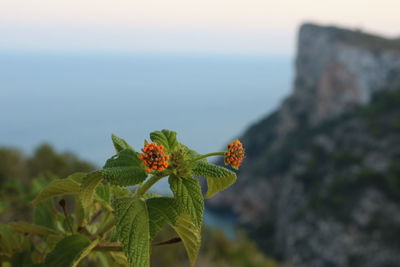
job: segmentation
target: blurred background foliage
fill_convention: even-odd
[[[32,208],[28,202],[34,198],[46,184],[56,177],[66,177],[70,174],[76,172],[87,172],[94,169],[94,165],[90,163],[80,159],[75,155],[71,153],[58,153],[48,144],[44,144],[39,146],[31,156],[24,155],[20,150],[13,148],[0,148],[0,222],[5,223],[17,220],[30,220],[32,213]]]

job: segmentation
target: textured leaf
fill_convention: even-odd
[[[131,192],[127,189],[119,186],[111,186],[111,191],[113,195],[117,198],[126,196]]]
[[[198,157],[201,155],[198,152],[189,148],[185,145],[181,143],[178,143],[179,147],[184,151],[185,151],[186,155],[186,158],[189,159],[193,159]],[[202,159],[199,161],[206,162],[207,162],[207,159],[205,158],[203,159]]]
[[[88,210],[86,210],[83,208],[81,200],[79,198],[75,198],[74,201],[74,205],[75,223],[78,227],[80,226],[84,226],[87,222],[88,214]]]
[[[30,224],[22,221],[20,222],[18,222],[10,223],[10,227],[15,230],[19,232],[32,234],[41,235],[59,234],[59,232],[49,228],[37,225]]]
[[[235,173],[225,168],[216,165],[203,162],[197,162],[196,166],[192,170],[194,175],[202,176],[207,178],[207,185],[208,189],[205,198],[209,198],[213,196],[220,191],[225,189],[234,183],[235,183],[237,178]]]
[[[149,216],[145,201],[135,197],[126,197],[117,199],[112,203],[115,211],[116,222],[116,226],[118,237],[122,244],[123,250],[128,259],[130,266],[139,267],[146,267],[150,266],[150,245],[149,222]]]
[[[113,134],[112,135],[112,141],[115,149],[117,153],[125,149],[131,149],[130,145],[123,139]]]
[[[149,218],[150,236],[151,240],[153,239],[166,223],[171,224],[175,224],[179,214],[178,208],[177,204],[173,198],[167,197],[157,197],[151,198],[146,200],[147,209],[148,209]]]
[[[136,167],[115,167],[113,168],[103,169],[102,172],[103,175],[107,181],[114,185],[125,186],[129,186],[138,184],[144,181],[147,176],[147,174],[144,169]]]
[[[201,245],[201,225],[194,223],[191,217],[188,213],[181,213],[181,210],[176,202],[175,198],[165,197],[157,197],[146,200],[150,221],[150,232],[151,238],[154,238],[156,234],[160,231],[164,224],[168,223],[177,233],[182,240],[191,263],[193,267]]]
[[[110,183],[114,185],[125,186],[134,185],[142,182],[147,176],[145,169],[145,167],[135,151],[131,149],[125,149],[119,153],[108,160],[103,168],[102,173],[105,179]]]
[[[176,132],[164,129],[165,130],[159,131],[157,131],[150,133],[150,139],[160,145],[163,145],[167,151],[172,152],[177,144],[178,144],[176,137]]]
[[[144,169],[144,165],[143,165],[141,160],[139,157],[137,152],[132,149],[124,149],[106,161],[104,168],[118,167],[125,166],[133,166],[138,167],[142,166]]]
[[[200,226],[202,222],[204,207],[204,202],[202,194],[200,185],[197,179],[191,177],[183,178],[179,178],[173,175],[171,175],[169,179],[170,187],[175,197],[177,203],[180,209],[187,212],[195,223],[196,225]]]
[[[80,184],[76,181],[77,177],[73,175],[67,178],[63,179],[58,179],[52,182],[45,187],[42,191],[31,203],[34,205],[44,200],[46,200],[57,196],[64,195],[71,195],[78,194],[80,189]]]
[[[179,216],[176,222],[172,227],[177,233],[182,240],[189,258],[192,266],[194,266],[200,249],[201,243],[201,228],[192,221],[189,215],[184,213]]]
[[[44,263],[44,267],[67,267],[76,266],[75,263],[80,259],[82,254],[88,254],[87,250],[91,247],[92,243],[86,236],[80,234],[77,234],[66,237],[57,243],[53,250],[47,255]]]
[[[103,178],[103,176],[101,172],[97,171],[95,172],[89,173],[83,180],[81,185],[80,188],[80,198],[83,208],[86,209],[92,204],[94,194],[95,194],[97,186],[102,182]]]
[[[97,202],[101,205],[101,209],[105,210],[106,211],[113,212],[113,207],[112,209],[111,203],[106,201],[97,195],[96,194],[95,198]]]

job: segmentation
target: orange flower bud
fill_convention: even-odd
[[[152,170],[153,169],[162,171],[163,170],[168,167],[168,164],[169,156],[164,154],[164,148],[162,145],[158,146],[156,142],[149,143],[145,142],[145,146],[142,150],[144,153],[139,154],[140,159],[142,159],[143,163],[147,167],[146,170],[147,172],[151,172]]]
[[[228,148],[226,152],[225,153],[225,164],[228,165],[230,164],[233,168],[237,169],[241,165],[243,160],[245,156],[245,151],[242,144],[239,140],[236,140],[228,144]]]

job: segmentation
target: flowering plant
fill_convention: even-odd
[[[243,161],[245,152],[239,140],[234,141],[228,145],[227,151],[202,155],[182,144],[177,140],[175,131],[163,130],[150,133],[151,144],[146,141],[140,153],[136,152],[126,141],[114,135],[112,139],[117,154],[107,160],[102,169],[89,173],[76,173],[64,179],[57,179],[46,186],[32,202],[35,207],[33,223],[19,222],[10,223],[8,229],[0,228],[0,256],[6,259],[11,258],[23,248],[27,249],[32,264],[42,264],[39,266],[75,266],[88,258],[102,257],[112,266],[125,266],[146,267],[150,266],[151,247],[179,242],[183,243],[191,264],[195,265],[201,242],[201,229],[203,217],[204,201],[198,177],[205,177],[207,184],[206,199],[234,184],[237,175],[229,169],[209,163],[206,159],[211,156],[222,156],[227,164],[237,169]],[[167,178],[173,196],[164,196],[148,193],[150,188],[163,178]],[[166,241],[153,243],[154,238],[165,225],[170,225],[179,236]],[[58,212],[54,205],[54,199],[60,205]],[[128,190],[127,187],[137,186],[134,191]]]

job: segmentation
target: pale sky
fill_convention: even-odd
[[[305,21],[356,28],[392,37],[400,36],[400,0],[241,0],[107,0],[0,0],[0,50],[93,51],[136,52],[178,52],[266,54],[294,54],[297,30],[300,24]]]

